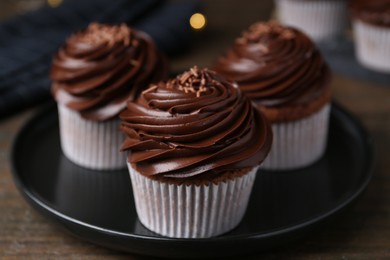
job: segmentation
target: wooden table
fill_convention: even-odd
[[[336,74],[333,81],[334,99],[358,117],[373,136],[376,143],[377,163],[374,177],[367,190],[354,206],[325,228],[312,233],[307,237],[284,247],[252,256],[253,259],[263,258],[336,259],[379,259],[390,258],[390,84],[386,86],[357,80]],[[144,257],[136,256],[110,250],[84,242],[69,235],[43,217],[28,205],[17,190],[12,180],[9,160],[12,141],[19,129],[33,113],[35,109],[31,109],[8,119],[0,121],[0,259],[23,259],[27,258],[40,259],[74,258],[89,259],[145,259]],[[267,18],[272,10],[272,3],[261,1],[240,0],[240,5],[234,5],[237,1],[211,0],[206,3],[206,13],[213,14],[209,19],[209,31],[198,35],[193,51],[172,60],[173,70],[181,70],[193,65],[208,66],[218,54],[222,52],[239,32],[254,21]],[[246,13],[244,17],[235,17],[241,13]]]

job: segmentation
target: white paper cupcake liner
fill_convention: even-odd
[[[184,184],[180,185],[165,183],[150,179],[137,172],[128,164],[132,184],[135,203],[139,221],[148,229],[163,236],[181,238],[206,238],[220,235],[229,231],[236,227],[242,219],[245,213],[249,200],[258,167],[256,167],[246,174],[240,177],[217,184],[201,185],[188,185]]]
[[[97,122],[84,119],[76,112],[60,104],[58,106],[60,130],[60,136],[62,151],[67,158],[76,164],[87,168],[99,170],[110,170],[126,168],[126,164],[127,158],[125,153],[120,152],[120,148],[124,139],[124,135],[119,130],[120,123],[119,119],[113,119],[101,122]]]
[[[356,44],[356,54],[357,58],[361,64],[368,68],[378,71],[388,73],[390,72],[390,29],[387,28],[369,24],[356,19],[353,22],[354,36]]]
[[[314,1],[310,0],[275,0],[278,18],[282,24],[292,26],[302,30],[310,36],[314,41],[320,41],[335,37],[344,33],[348,23],[348,18],[347,1],[343,0],[318,0]]]
[[[273,136],[273,143],[269,154],[260,167],[264,169],[275,170],[288,170],[300,168],[307,166],[315,162],[324,154],[327,143],[329,116],[331,104],[327,104],[319,111],[309,117],[300,120],[284,123],[278,123],[272,124]]]

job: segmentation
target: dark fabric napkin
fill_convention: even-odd
[[[198,0],[188,1],[172,2],[160,0],[117,0],[113,1],[105,0],[65,0],[63,4],[56,8],[44,7],[36,11],[9,19],[0,23],[0,118],[6,116],[43,101],[50,97],[50,82],[48,77],[52,56],[64,42],[70,34],[83,28],[93,21],[105,23],[126,23],[149,34],[156,42],[160,49],[169,55],[180,53],[188,48],[191,38],[191,30],[188,24],[189,17],[200,8]]]

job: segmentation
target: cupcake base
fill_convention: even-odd
[[[331,104],[326,104],[321,110],[306,118],[286,123],[272,123],[273,137],[273,144],[270,153],[261,166],[261,168],[271,170],[290,170],[305,167],[315,162],[324,154],[327,143],[329,117]]]
[[[390,29],[366,23],[359,20],[354,20],[353,23],[355,42],[356,40],[356,55],[359,62],[364,66],[371,69],[381,72],[390,73]]]
[[[343,0],[321,0],[317,1],[299,0],[274,0],[277,8],[278,18],[282,24],[292,26],[302,30],[310,36],[314,41],[320,41],[335,37],[343,34],[346,28],[348,15],[347,8],[347,2]]]
[[[136,208],[139,220],[148,229],[158,234],[169,237],[182,238],[206,238],[220,235],[234,229],[240,222],[245,214],[256,175],[258,167],[254,168],[247,173],[239,177],[217,183],[218,184],[211,183],[200,185],[175,184],[162,182],[145,177],[139,173],[128,164],[133,190]]]
[[[58,108],[60,129],[60,135],[61,147],[64,154],[69,160],[78,165],[86,168],[98,170],[113,170],[126,168],[126,164],[127,158],[125,153],[120,152],[120,148],[124,139],[123,133],[119,131],[120,122],[119,119],[113,119],[101,122],[98,122],[87,120],[81,117],[78,112],[72,110],[62,105],[58,104]]]

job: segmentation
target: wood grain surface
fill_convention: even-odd
[[[366,81],[360,81],[336,74],[332,83],[334,99],[359,118],[375,140],[377,157],[375,174],[367,190],[355,205],[328,225],[293,243],[271,251],[248,256],[252,259],[390,259],[390,83],[386,86]],[[12,178],[9,158],[13,139],[22,125],[33,115],[34,108],[0,122],[0,259],[151,259],[110,250],[82,241],[71,236],[39,214],[27,204],[14,185]],[[272,9],[272,2],[243,0],[239,1],[211,0],[205,2],[205,12],[209,14],[209,29],[196,35],[193,51],[172,60],[173,69],[177,71],[185,69],[195,64],[201,66],[210,66],[215,57],[225,49],[239,32],[254,21],[268,18]]]

